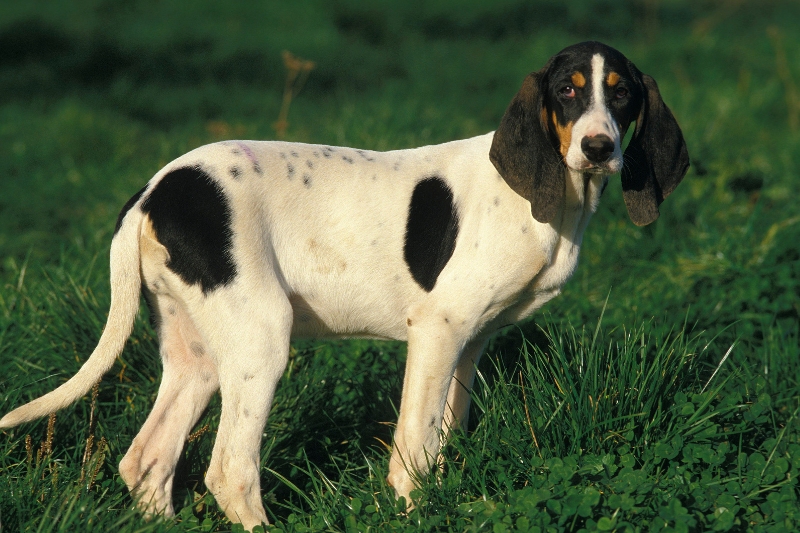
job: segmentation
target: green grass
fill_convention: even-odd
[[[278,530],[297,531],[793,531],[800,529],[797,478],[800,468],[800,226],[796,195],[800,161],[800,67],[800,5],[789,0],[725,2],[711,0],[426,2],[169,2],[79,0],[0,4],[0,411],[4,412],[57,386],[77,370],[97,341],[109,306],[107,254],[119,207],[163,165],[191,148],[222,138],[274,138],[285,78],[280,51],[287,49],[317,65],[290,107],[287,140],[350,145],[381,150],[441,142],[492,131],[523,78],[566,44],[596,38],[617,47],[657,80],[687,139],[693,167],[653,225],[637,229],[627,218],[618,181],[613,179],[586,234],[578,270],[561,295],[532,320],[498,334],[480,365],[469,434],[457,434],[446,447],[444,467],[421,482],[419,507],[404,516],[385,481],[405,355],[401,344],[354,341],[296,343],[266,430],[262,456],[262,489],[269,516]],[[219,399],[213,400],[185,450],[175,482],[176,519],[147,522],[134,510],[116,466],[152,407],[161,374],[156,342],[144,309],[124,353],[97,391],[58,414],[50,433],[47,419],[0,432],[0,522],[3,531],[231,531],[202,482],[219,416]]]

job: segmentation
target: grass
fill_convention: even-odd
[[[0,353],[0,411],[6,411],[57,386],[76,371],[96,342],[108,308],[107,252],[116,214],[125,201],[162,165],[193,147],[224,138],[275,138],[286,84],[283,49],[316,64],[288,111],[287,140],[349,145],[382,150],[440,142],[492,131],[523,77],[563,46],[593,37],[617,47],[657,80],[687,139],[693,167],[653,225],[638,229],[627,220],[618,181],[613,179],[587,232],[577,273],[543,314],[495,336],[479,369],[469,435],[457,434],[446,447],[444,467],[421,482],[419,507],[405,516],[384,482],[405,357],[401,344],[354,341],[296,343],[266,430],[262,455],[262,493],[275,529],[289,531],[789,531],[800,529],[797,480],[800,463],[800,223],[796,206],[796,177],[800,168],[798,69],[800,7],[789,0],[570,2],[360,2],[164,3],[82,1],[0,5]],[[48,419],[1,432],[0,439],[0,523],[3,531],[231,531],[202,482],[219,416],[216,398],[199,423],[179,465],[174,494],[177,519],[147,522],[133,509],[116,467],[152,406],[161,374],[155,339],[144,310],[123,355],[92,395]]]

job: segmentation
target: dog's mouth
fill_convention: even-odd
[[[621,168],[621,162],[617,161],[615,157],[603,163],[594,163],[589,161],[585,161],[580,164],[578,168],[570,167],[571,169],[582,173],[596,175],[608,175],[620,172]]]
[[[568,154],[563,160],[569,170],[576,172],[596,175],[607,175],[619,173],[623,165],[623,157],[618,145],[614,142],[613,149],[609,146],[605,154],[600,154],[589,152],[585,150],[576,150]]]
[[[607,165],[599,165],[590,163],[584,166],[581,170],[582,172],[592,174],[606,174],[610,172],[610,171]]]

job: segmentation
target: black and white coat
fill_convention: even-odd
[[[119,466],[122,476],[145,512],[172,514],[171,489],[176,464],[190,431],[216,390],[221,391],[223,412],[205,483],[229,518],[250,528],[267,520],[259,490],[259,445],[277,384],[286,367],[291,337],[357,336],[408,341],[408,358],[388,480],[399,496],[409,497],[416,473],[425,473],[440,451],[443,436],[466,421],[475,368],[488,337],[501,327],[529,316],[558,294],[576,268],[582,236],[610,174],[621,172],[625,199],[631,219],[642,226],[658,218],[658,204],[675,189],[688,168],[688,155],[679,127],[662,100],[656,84],[616,50],[593,41],[566,48],[526,78],[494,133],[439,145],[387,152],[279,142],[231,141],[200,147],[168,164],[123,208],[111,246],[111,310],[98,346],[78,373],[61,387],[5,416],[0,427],[8,427],[51,413],[80,397],[111,367],[130,334],[143,292],[157,326],[164,372],[154,409]],[[637,126],[623,156],[621,140],[633,122]]]

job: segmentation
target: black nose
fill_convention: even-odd
[[[596,136],[591,137],[587,136],[582,139],[581,146],[583,152],[589,161],[593,163],[602,163],[607,161],[614,151],[614,143],[611,138],[606,135],[601,134]]]

